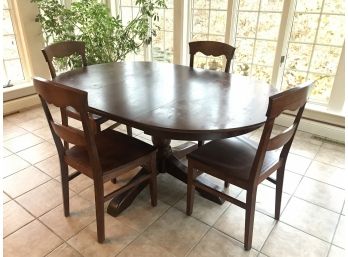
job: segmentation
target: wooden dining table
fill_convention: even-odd
[[[166,63],[146,62],[115,62],[103,64],[93,65],[62,73],[53,80],[62,84],[88,92],[89,111],[107,118],[141,130],[145,133],[152,136],[152,142],[157,148],[157,167],[159,172],[166,172],[186,183],[186,167],[179,159],[196,147],[195,143],[189,142],[177,147],[170,147],[171,140],[195,141],[202,140],[211,140],[237,136],[250,132],[260,127],[265,122],[269,96],[274,95],[278,90],[264,82],[255,79],[255,78],[222,72],[213,71]],[[111,201],[108,207],[108,213],[115,216],[128,207],[146,185],[142,184],[137,188],[129,191]],[[200,182],[223,191],[223,184],[213,184],[206,177],[202,177]],[[222,200],[211,195],[200,192],[204,197],[221,204]]]

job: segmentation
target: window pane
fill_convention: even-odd
[[[251,63],[252,63],[252,55],[254,47],[254,40],[246,39],[238,39],[236,43],[235,58],[235,60],[238,60],[238,62]]]
[[[258,10],[259,8],[259,6],[260,0],[240,0],[239,5],[239,10]]]
[[[195,10],[194,9],[193,14],[192,31],[195,33],[208,33],[209,23],[208,24],[209,20],[208,19],[209,11],[205,10]]]
[[[238,36],[241,37],[246,37],[251,38],[255,37],[256,32],[257,20],[257,13],[255,12],[239,12],[238,17]]]
[[[279,27],[281,19],[281,14],[279,13],[260,13],[259,19],[259,23],[257,35],[258,38],[266,39],[277,40],[279,32]]]
[[[283,8],[283,0],[262,0],[261,3],[261,11],[277,11],[281,12]]]
[[[318,27],[319,15],[320,14],[312,14],[296,13],[294,19],[291,36],[291,41],[303,42],[314,43],[316,32]]]
[[[307,44],[290,43],[287,55],[286,68],[289,69],[294,69],[298,70],[307,71],[308,70],[313,46],[308,44]]]
[[[272,68],[263,66],[255,65],[252,70],[252,76],[255,77],[260,80],[265,81],[268,83],[272,82],[271,81],[272,73]]]
[[[24,77],[21,64],[20,59],[14,59],[12,60],[4,60],[5,71],[7,76],[7,80],[16,81],[20,81],[24,80]],[[3,81],[6,82],[8,81]]]
[[[296,12],[320,12],[321,10],[323,0],[297,0],[296,3]]]
[[[253,63],[258,64],[270,66],[274,66],[273,65],[275,54],[276,46],[276,42],[269,41],[257,40],[255,44],[255,50]]]
[[[318,37],[317,41],[318,43],[336,45],[342,45],[344,40],[345,21],[345,17],[344,16],[332,15],[322,15],[321,18],[319,29]]]
[[[214,0],[212,1],[211,2],[211,9],[216,9],[227,10],[227,8],[228,0]]]
[[[324,3],[324,7],[323,12],[326,13],[344,14],[345,7],[344,0],[331,0],[329,1],[325,1]]]
[[[311,90],[311,95],[310,99],[313,103],[314,102],[325,104],[329,101],[333,83],[334,81],[334,76],[325,76],[318,74],[313,73],[309,73],[308,78],[310,80],[315,81],[313,88]]]
[[[341,52],[341,48],[337,47],[323,46],[315,46],[314,49],[313,55],[313,59],[311,64],[310,71],[315,72],[323,73],[332,75],[336,73],[337,67],[339,60]]]
[[[212,11],[210,12],[209,27],[209,31],[214,34],[224,34],[226,29],[226,24],[227,12],[225,11]]]

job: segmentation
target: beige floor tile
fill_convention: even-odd
[[[286,208],[280,217],[281,221],[310,234],[328,242],[331,242],[339,219],[339,214],[302,200],[295,197],[292,197]]]
[[[214,229],[211,229],[195,247],[190,253],[187,257],[224,257],[228,256],[233,257],[256,257],[259,253],[253,249],[249,251],[245,251],[243,244],[221,233]]]
[[[69,182],[69,188],[73,191],[77,193],[78,193],[82,191],[93,184],[93,180],[92,179],[88,177],[83,174],[82,174],[70,181]],[[61,181],[60,176],[59,174],[58,179],[60,181]]]
[[[7,157],[3,158],[3,164],[2,162],[3,168],[1,174],[3,178],[13,174],[21,170],[30,166],[30,164],[26,161],[14,154]]]
[[[29,167],[18,172],[10,176],[3,179],[3,186],[4,190],[7,194],[13,198],[14,198],[44,183],[49,180],[50,180],[50,177],[36,168],[32,166]]]
[[[164,212],[170,208],[170,206],[166,204],[159,200],[157,206],[153,207],[150,202],[150,195],[148,194],[148,190],[144,190],[142,194],[139,195],[131,205],[131,206],[124,211],[118,216],[117,215],[117,220],[124,224],[125,224],[138,231],[139,232],[143,231],[160,217]]]
[[[345,257],[347,256],[347,252],[343,249],[335,246],[333,245],[332,244],[328,257]]]
[[[53,139],[52,134],[49,127],[48,126],[44,126],[46,127],[43,127],[39,129],[32,131],[32,134],[36,134],[35,135],[46,140],[50,140]],[[47,124],[47,121],[46,122]]]
[[[258,187],[257,193],[256,206],[256,210],[257,210],[271,217],[274,217],[275,209],[275,188],[273,188],[260,184]],[[284,208],[289,200],[290,199],[290,195],[284,192],[282,194],[281,209],[281,213],[284,209]],[[238,197],[238,199],[244,202],[246,201],[246,191],[243,191]]]
[[[291,195],[292,194],[294,193],[299,184],[299,183],[303,177],[303,176],[287,170],[285,172],[283,186],[283,192]],[[266,185],[270,187],[275,188],[275,184],[274,184],[267,180],[265,180],[261,183],[264,185]],[[276,179],[276,172],[271,175],[271,178]]]
[[[60,183],[53,179],[49,181],[22,195],[16,199],[18,202],[35,216],[38,217],[52,209],[62,203],[62,188]],[[76,193],[70,190],[69,195],[72,196]]]
[[[289,153],[286,164],[286,170],[288,170],[298,174],[303,175],[305,174],[312,160],[308,158],[298,155],[290,153]]]
[[[48,253],[47,257],[83,257],[80,253],[67,244],[65,243],[64,243],[49,254]]]
[[[96,223],[94,222],[88,226],[80,232],[75,236],[69,239],[68,243],[85,257],[99,256],[112,257],[116,255],[131,242],[138,236],[138,233],[133,229],[126,225],[119,222],[113,217],[106,215],[105,217],[106,239],[102,244],[98,243],[97,240]]]
[[[5,118],[4,120],[3,129],[3,141],[9,140],[17,137],[28,133],[28,131],[22,128],[21,128],[10,122],[7,122]]]
[[[34,164],[43,160],[47,159],[47,158],[52,156],[57,153],[56,147],[52,144],[47,142],[44,142],[17,153],[20,157],[29,162],[32,164]]]
[[[336,150],[322,147],[319,151],[314,160],[324,163],[332,165],[340,168],[344,168],[345,166],[345,152],[340,150]]]
[[[327,256],[329,248],[329,244],[319,239],[298,230],[279,221],[271,233],[264,246],[262,249],[262,253],[263,253],[270,257],[323,257]]]
[[[334,244],[342,248],[348,249],[347,248],[347,238],[348,240],[347,233],[347,227],[348,229],[346,218],[345,216],[341,215],[340,218],[338,226],[334,237],[333,244]]]
[[[1,147],[2,152],[1,150],[2,159],[3,158],[7,157],[13,154],[12,152],[7,149],[3,147]]]
[[[245,210],[232,204],[223,215],[219,219],[214,226],[214,228],[230,236],[239,241],[244,243],[245,214]],[[276,222],[274,219],[257,211],[255,213],[252,247],[258,250],[260,250]]]
[[[165,174],[160,174],[157,176],[158,188],[158,199],[165,203],[170,204],[168,205],[173,205],[184,197],[185,193],[186,195],[187,188],[186,184],[180,181],[169,174],[163,173]]]
[[[231,204],[227,201],[226,201],[221,205],[218,204],[204,198],[200,196],[198,192],[195,192],[193,209],[192,216],[205,223],[211,226],[213,225],[222,214],[228,207]],[[186,213],[186,209],[187,197],[186,195],[174,206],[178,209],[185,213]]]
[[[70,198],[70,216],[65,218],[64,213],[63,206],[62,204],[40,217],[40,220],[51,229],[58,235],[65,240],[67,240],[75,235],[89,224],[95,220],[95,211],[94,204],[78,196]]]
[[[49,253],[59,245],[62,243],[62,240],[60,239],[43,225],[39,221],[35,220],[19,230],[4,239],[4,257],[33,257],[44,256]]]
[[[4,204],[10,201],[11,199],[8,195],[3,192],[3,202]]]
[[[36,117],[38,118],[31,119],[27,121],[18,123],[17,125],[29,131],[33,131],[44,127],[49,125],[48,124],[47,119],[43,117]]]
[[[313,161],[308,170],[306,174],[306,176],[329,184],[332,185],[345,189],[346,185],[346,181],[342,179],[345,175],[345,170],[328,164],[320,163],[322,162]]]
[[[202,237],[207,231],[209,227],[203,223],[193,218],[188,216],[182,212],[174,208],[171,208],[161,217],[153,224],[143,233],[144,236],[164,248],[171,253],[176,256],[184,256]]]
[[[291,153],[306,157],[307,158],[314,158],[318,152],[320,148],[320,145],[312,144],[308,142],[299,140],[298,141],[294,141],[290,150],[290,154]]]
[[[300,184],[295,193],[296,196],[300,198],[321,206],[336,212],[339,213],[341,212],[345,196],[345,191],[336,187],[308,178],[303,178]]]
[[[8,149],[13,152],[18,152],[38,144],[43,142],[44,140],[41,138],[30,133],[26,133],[26,134],[4,141],[3,145]]]
[[[13,200],[3,205],[3,236],[5,237],[12,233],[21,227],[25,225],[34,219],[34,217],[32,216],[24,209],[14,201]]]
[[[162,257],[172,257],[176,256],[172,254],[164,248],[148,239],[143,236],[141,236],[129,244],[117,257],[157,257],[155,256]]]
[[[44,172],[48,175],[53,178],[55,178],[58,176],[60,176],[60,164],[59,160],[58,155],[54,155],[42,161],[35,164],[35,167],[39,168],[40,170]]]

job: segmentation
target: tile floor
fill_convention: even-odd
[[[282,213],[279,223],[273,219],[274,201],[274,186],[266,182],[259,186],[257,201],[252,251],[243,251],[244,210],[228,203],[217,205],[202,198],[196,194],[193,215],[189,217],[185,215],[186,185],[164,173],[158,176],[159,192],[158,207],[151,208],[147,189],[143,191],[129,209],[116,218],[106,215],[106,240],[104,244],[97,244],[92,181],[86,177],[80,176],[70,183],[71,215],[68,219],[63,215],[58,162],[56,151],[41,106],[23,112],[4,117],[3,124],[3,181],[4,257],[79,256],[201,256],[259,256],[280,257],[295,256],[336,257],[345,256],[346,238],[345,231],[346,225],[345,194],[344,145],[324,141],[308,133],[298,132],[288,159],[282,205]],[[245,199],[245,192],[235,187],[230,187],[230,194],[241,199]],[[134,129],[134,135],[150,143],[150,137]],[[257,139],[261,131],[255,131],[250,137]],[[108,183],[105,190],[116,186]]]

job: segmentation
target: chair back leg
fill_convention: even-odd
[[[284,175],[285,165],[282,166],[282,167],[277,170],[276,184],[276,188],[275,207],[275,219],[278,220],[279,220],[280,216],[281,204],[281,200],[283,188]]]

